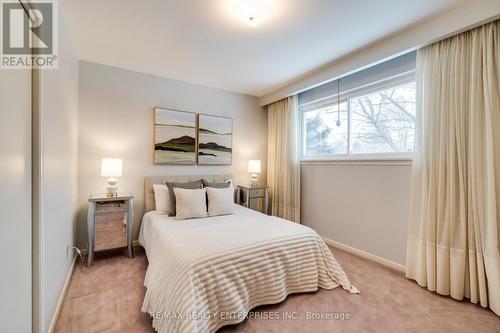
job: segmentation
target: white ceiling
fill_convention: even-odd
[[[64,0],[63,10],[77,54],[80,59],[242,93],[259,96],[279,88],[339,58],[424,20],[448,10],[467,0],[268,0],[277,2],[275,10],[256,27],[252,28],[230,14],[227,9],[227,0]]]

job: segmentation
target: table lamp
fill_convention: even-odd
[[[261,161],[259,160],[249,160],[248,165],[248,173],[249,171],[252,175],[251,176],[251,185],[256,185],[258,180],[258,173],[261,173]]]
[[[107,187],[107,197],[117,197],[117,189],[118,189],[117,185],[118,181],[117,181],[116,177],[122,177],[122,159],[112,158],[102,158],[101,175],[103,177],[108,177],[107,182],[108,186]]]

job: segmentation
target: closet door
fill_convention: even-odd
[[[31,332],[32,285],[31,236],[31,70],[10,70],[0,69],[0,266],[0,332]]]

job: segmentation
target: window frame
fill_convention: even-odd
[[[300,121],[300,161],[313,163],[329,161],[334,162],[361,162],[366,161],[371,162],[375,162],[379,161],[383,163],[393,161],[397,164],[399,161],[403,165],[411,164],[415,152],[399,152],[377,153],[350,153],[351,147],[351,133],[352,129],[351,110],[351,104],[349,100],[369,94],[407,84],[415,81],[415,71],[413,70],[392,77],[353,89],[340,92],[340,104],[347,101],[348,115],[348,129],[347,154],[323,155],[309,156],[305,155],[305,120],[304,113],[319,108],[337,104],[337,92],[333,95],[301,105],[299,105]]]

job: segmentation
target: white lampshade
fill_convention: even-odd
[[[101,176],[106,177],[121,177],[122,175],[122,159],[114,158],[103,158],[102,161],[101,172]]]
[[[253,173],[261,173],[261,161],[259,160],[249,160],[248,165],[248,172]]]

